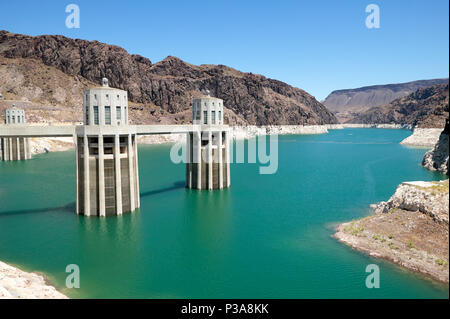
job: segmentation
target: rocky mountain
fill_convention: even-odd
[[[39,61],[31,59],[8,59],[0,56],[0,90],[4,94],[4,99],[0,101],[0,121],[4,113],[4,108],[11,107],[13,103],[18,107],[22,108],[26,110],[28,122],[76,122],[81,121],[82,115],[82,93],[84,89],[95,85],[95,83],[89,81],[82,77],[69,76],[53,67],[47,66]]]
[[[419,89],[407,96],[399,98],[384,106],[371,108],[360,115],[349,121],[349,123],[374,123],[409,124],[423,128],[444,128],[445,122],[449,115],[449,83]]]
[[[341,122],[345,122],[351,120],[352,118],[373,107],[385,105],[396,99],[407,95],[417,90],[418,89],[435,85],[448,83],[448,79],[433,79],[431,80],[422,80],[404,83],[370,86],[353,89],[336,90],[330,93],[323,103],[326,107],[334,113]]]
[[[49,68],[48,72],[60,72],[81,83],[85,86],[89,86],[93,83],[99,83],[102,77],[108,77],[111,86],[127,90],[131,101],[142,118],[149,118],[143,122],[164,121],[168,116],[171,122],[185,122],[189,120],[190,100],[208,89],[212,95],[223,99],[228,110],[228,121],[243,124],[269,125],[282,124],[320,124],[337,123],[336,117],[312,96],[306,92],[282,82],[251,73],[244,73],[223,65],[193,65],[171,56],[157,63],[153,63],[148,59],[139,55],[130,55],[124,48],[95,41],[72,39],[58,35],[30,36],[0,31],[0,56],[6,69],[14,69],[18,60],[25,65],[30,61],[42,65],[41,69]],[[50,83],[48,88],[32,84],[27,90],[50,93],[60,89]],[[0,90],[6,97],[10,93],[0,81]],[[25,93],[16,85],[15,96],[19,97]],[[77,106],[63,101],[57,101],[60,105]],[[36,77],[44,76],[45,74],[36,74]]]

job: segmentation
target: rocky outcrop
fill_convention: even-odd
[[[449,175],[448,167],[449,165],[449,142],[450,124],[448,120],[447,121],[444,131],[440,134],[439,139],[432,150],[428,151],[423,158],[422,165],[426,168],[430,170],[436,170],[444,174]]]
[[[446,119],[448,118],[449,106],[449,85],[448,84],[435,85],[430,87],[419,89],[405,97],[397,99],[386,105],[372,108],[364,112],[360,115],[349,121],[349,123],[380,123],[407,124],[422,128],[444,128]]]
[[[35,273],[31,273],[25,272],[19,269],[6,264],[0,261],[0,299],[67,299],[67,297],[59,292],[52,286],[48,285],[45,281],[44,277]]]
[[[143,104],[148,113],[162,110],[171,114],[176,114],[189,109],[192,98],[197,96],[207,89],[211,94],[224,100],[224,105],[250,125],[319,125],[337,123],[336,117],[312,96],[306,92],[282,82],[251,73],[244,73],[223,65],[193,65],[171,56],[155,64],[142,56],[130,55],[123,48],[98,42],[67,38],[63,36],[49,35],[34,37],[0,31],[0,56],[9,59],[34,59],[73,77],[83,78],[98,84],[102,77],[108,77],[111,86],[127,90],[131,101]]]
[[[374,257],[387,259],[408,269],[422,273],[445,283],[449,283],[449,227],[448,221],[449,209],[449,184],[447,180],[439,182],[407,182],[400,185],[393,196],[387,201],[372,206],[374,214],[361,219],[339,225],[335,234],[335,238],[357,250],[367,253]]]
[[[371,108],[388,104],[396,99],[407,95],[415,91],[420,88],[427,87],[438,84],[443,84],[448,83],[448,79],[434,79],[430,80],[422,80],[404,83],[370,86],[353,89],[338,90],[331,92],[323,102],[324,105],[334,113],[341,122],[349,121],[354,117]]]
[[[420,181],[416,182],[405,182],[400,185],[393,196],[386,202],[382,202],[373,206],[375,213],[386,213],[390,210],[396,208],[414,212],[417,211],[428,215],[438,222],[449,224],[449,195],[448,191],[449,187],[448,180],[445,181],[437,182],[424,182]]]
[[[400,144],[410,146],[427,147],[432,148],[437,142],[441,133],[442,129],[438,128],[413,128],[413,134],[404,139]]]

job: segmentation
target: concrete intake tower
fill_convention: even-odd
[[[194,126],[199,126],[198,130],[187,133],[187,150],[186,179],[186,187],[193,189],[220,189],[230,187],[230,139],[228,126],[223,126],[223,100],[212,97],[208,96],[193,100],[192,107],[192,116]]]
[[[1,152],[0,153],[2,161],[7,161],[26,160],[31,158],[30,148],[29,143],[29,139],[25,137],[12,137],[6,138],[6,137],[0,139]],[[16,108],[14,104],[13,107],[5,110],[5,124],[8,125],[20,126],[21,124],[23,127],[26,123],[25,113],[23,109]]]
[[[101,87],[94,88],[84,91],[83,98],[83,108],[84,126],[76,126],[77,154],[77,203],[76,208],[77,214],[82,214],[88,216],[98,216],[119,215],[123,213],[133,211],[140,206],[139,191],[138,166],[137,137],[135,127],[128,125],[128,106],[127,91],[108,87],[108,80],[104,78]]]

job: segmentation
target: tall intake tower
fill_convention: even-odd
[[[29,143],[29,139],[21,137],[12,137],[8,138],[0,138],[1,150],[1,157],[3,161],[27,160],[31,158],[30,148]],[[25,125],[26,123],[25,111],[14,106],[13,107],[5,110],[5,124],[10,125]]]
[[[230,147],[228,126],[223,125],[223,119],[224,115],[223,106],[223,100],[208,96],[192,100],[192,106],[193,125],[199,129],[187,134],[187,153],[186,176],[186,187],[193,189],[222,189],[230,186]]]
[[[76,127],[77,153],[77,204],[76,208],[77,214],[82,214],[88,216],[98,216],[119,215],[123,213],[133,211],[140,206],[138,170],[137,136],[134,127],[128,125],[128,106],[127,91],[108,87],[108,80],[104,78],[101,86],[84,91],[83,98],[83,109],[84,125]]]

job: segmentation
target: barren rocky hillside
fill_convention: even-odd
[[[230,122],[262,125],[277,124],[325,124],[338,122],[333,114],[307,92],[282,82],[251,73],[244,73],[223,65],[191,65],[175,57],[168,57],[162,61],[154,64],[148,59],[138,55],[131,55],[123,48],[98,42],[48,35],[34,37],[0,31],[0,55],[2,59],[2,68],[8,70],[8,77],[18,61],[24,64],[31,63],[40,63],[43,74],[39,70],[32,76],[39,77],[45,75],[45,67],[50,67],[49,72],[64,74],[82,86],[88,86],[99,82],[103,76],[109,78],[111,86],[127,90],[134,109],[134,119],[145,123],[169,121],[177,123],[189,120],[188,112],[192,98],[209,89],[212,95],[223,99],[225,106],[231,111],[226,114]],[[73,88],[53,82],[46,88],[44,83],[31,83],[29,91],[45,91],[47,96],[42,96],[42,102],[46,98],[51,102],[75,109],[77,118],[80,118],[79,102],[62,101],[62,97],[54,93]],[[12,93],[17,97],[22,97],[0,82],[0,89],[5,97]],[[28,99],[37,96],[23,90],[17,93],[28,95]],[[19,77],[30,71],[28,66],[25,70],[17,70]]]
[[[342,122],[346,122],[359,115],[363,112],[373,107],[385,105],[396,99],[407,95],[421,88],[427,87],[439,84],[444,84],[448,83],[448,79],[432,79],[430,80],[421,80],[403,83],[380,85],[368,86],[359,88],[351,89],[338,90],[331,92],[323,102],[324,105],[335,114],[338,119]]]
[[[82,77],[76,77],[69,76],[58,70],[53,67],[47,66],[40,62],[32,59],[8,59],[0,56],[0,89],[5,100],[0,100],[0,118],[3,118],[4,112],[4,108],[9,107],[13,104],[26,110],[27,114],[27,121],[32,122],[76,122],[81,121],[82,106],[82,91],[87,87],[93,86],[95,84]]]
[[[82,121],[82,90],[99,85],[80,76],[70,76],[52,66],[48,66],[35,59],[13,58],[5,58],[0,55],[0,90],[4,99],[0,101],[0,122],[3,122],[4,109],[10,107],[14,104],[18,107],[25,109],[28,122],[45,123],[78,122]],[[150,103],[145,104],[130,102],[130,121],[135,124],[167,124],[186,123],[191,120],[191,111],[187,110],[172,114],[165,110]],[[246,124],[245,120],[227,108],[225,114],[225,119],[228,123],[241,125]]]
[[[372,108],[351,120],[349,123],[381,123],[404,124],[409,124],[420,127],[427,128],[444,128],[445,124],[445,120],[449,115],[449,83],[419,89],[405,97],[399,98],[384,106]]]

